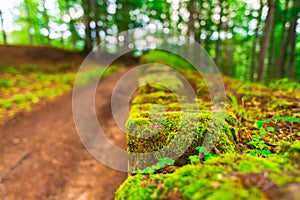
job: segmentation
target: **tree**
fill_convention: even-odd
[[[257,19],[256,19],[258,23],[257,24],[255,31],[255,36],[253,41],[252,54],[251,70],[250,75],[250,80],[253,81],[254,79],[254,73],[256,72],[257,68],[257,59],[256,61],[257,55],[257,47],[259,43],[259,31],[261,23],[262,12],[263,8],[263,4],[262,0],[260,0],[260,8],[258,12],[259,12]]]
[[[0,9],[0,17],[1,25],[2,29],[3,37],[4,44],[7,44],[7,40],[6,33],[4,27],[4,22],[2,14],[2,12]]]
[[[218,5],[220,10],[219,15],[219,21],[217,25],[218,38],[217,39],[215,53],[215,59],[214,59],[216,64],[219,65],[219,61],[221,60],[220,55],[221,57],[220,53],[221,47],[221,37],[220,37],[223,25],[222,19],[224,14],[223,9],[224,11],[224,4],[223,0],[220,0]]]
[[[289,39],[290,37],[290,42],[288,45],[289,58],[287,64],[288,65],[287,70],[287,74],[289,78],[294,78],[294,74],[295,66],[294,68],[295,57],[296,39],[297,36],[296,31],[298,16],[300,6],[300,2],[298,0],[294,0],[293,2],[292,11],[292,16],[289,30],[288,37]]]
[[[257,81],[260,82],[263,80],[264,76],[265,64],[265,60],[270,41],[270,37],[271,29],[273,21],[275,5],[274,0],[268,0],[268,6],[269,6],[267,18],[265,27],[264,32],[264,34],[261,46],[261,51],[259,60],[258,73]]]
[[[284,67],[285,65],[284,63],[286,55],[288,42],[287,43],[288,37],[286,37],[286,26],[288,15],[288,10],[289,0],[286,0],[285,3],[285,9],[283,13],[282,22],[281,34],[280,41],[280,45],[279,54],[277,58],[276,65],[277,65],[276,72],[276,78],[279,78],[283,76],[285,71]]]
[[[90,13],[91,11],[91,0],[83,0],[82,3],[83,3],[84,15],[85,33],[85,42],[84,51],[86,52],[90,52],[92,49],[93,48],[92,43],[92,37],[91,33],[92,33],[90,24],[92,20],[91,17]]]

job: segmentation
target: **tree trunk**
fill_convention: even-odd
[[[3,37],[4,44],[7,44],[7,40],[6,33],[4,27],[4,22],[2,14],[2,12],[0,9],[0,17],[1,25],[2,29]]]
[[[283,76],[284,74],[284,62],[286,54],[287,48],[287,42],[285,26],[287,21],[288,9],[289,0],[286,0],[285,9],[285,11],[283,17],[282,24],[282,28],[280,40],[280,45],[279,54],[277,58],[276,65],[277,65],[276,70],[276,78],[279,78]]]
[[[291,21],[288,38],[290,38],[290,43],[288,47],[289,49],[289,59],[287,65],[288,65],[287,70],[287,74],[289,78],[294,78],[294,74],[295,68],[294,64],[295,60],[295,56],[296,41],[297,33],[296,33],[298,14],[300,3],[298,0],[294,0],[292,10],[293,8],[292,16],[293,16]]]
[[[90,0],[83,0],[84,15],[85,29],[85,46],[84,51],[86,52],[90,52],[92,49],[92,40],[91,29],[90,25],[91,19],[90,15],[91,9],[91,4]]]
[[[261,26],[261,20],[263,7],[263,3],[262,0],[260,0],[260,7],[259,11],[258,22],[255,32],[255,37],[253,42],[252,55],[251,71],[250,76],[250,81],[254,82],[254,75],[257,69],[257,59],[256,61],[257,55],[257,46],[259,43],[259,33],[258,35],[260,24]]]
[[[217,66],[219,65],[220,57],[221,40],[220,35],[222,29],[223,23],[222,24],[223,10],[223,3],[222,5],[223,0],[220,0],[219,3],[220,9],[221,7],[220,14],[220,18],[219,23],[217,27],[218,34],[218,38],[216,44],[215,52],[215,56],[214,60]]]
[[[33,37],[31,33],[31,28],[32,28],[31,26],[32,22],[31,20],[30,9],[27,1],[25,0],[24,2],[27,16],[28,26],[29,43],[31,46],[33,43]]]
[[[43,0],[43,9],[44,7],[43,15],[45,22],[46,29],[47,29],[49,33],[47,37],[48,41],[48,45],[51,45],[50,31],[49,24],[49,17],[47,13],[47,10],[45,6],[46,0]]]
[[[274,9],[275,3],[274,5],[274,0],[269,0],[268,3],[269,7],[268,14],[264,31],[264,36],[262,41],[260,58],[259,60],[259,64],[258,73],[257,82],[261,82],[262,81],[264,77],[265,63],[265,59],[267,54],[268,46],[269,46],[271,29],[273,21],[274,13]]]
[[[101,40],[100,42],[100,38],[99,31],[100,33],[100,28],[98,24],[99,19],[100,21],[99,16],[99,14],[97,8],[97,0],[92,0],[92,9],[94,14],[93,16],[93,20],[95,23],[95,29],[96,35],[95,33],[96,41],[96,42],[98,46],[99,44],[98,48],[100,47],[99,43],[100,45]]]
[[[276,31],[276,27],[277,21],[275,16],[274,15],[271,30],[270,42],[269,55],[268,61],[267,74],[267,82],[271,82],[270,81],[274,76],[274,71],[276,70],[275,65],[275,61],[274,59],[276,50],[275,46],[276,38],[275,39]],[[274,14],[278,8],[278,6],[276,2],[275,1]]]
[[[186,53],[187,58],[191,58],[191,56],[193,52],[191,52],[192,48],[191,45],[191,41],[192,37],[195,33],[195,29],[194,25],[195,23],[194,19],[195,9],[195,2],[194,0],[190,0],[188,4],[189,16],[188,26],[187,37]]]
[[[76,29],[74,25],[75,24],[75,20],[73,20],[70,14],[69,9],[71,7],[70,2],[70,0],[66,0],[67,9],[68,9],[67,13],[69,16],[70,17],[69,28],[72,35],[71,36],[71,42],[74,49],[76,47],[76,43],[77,35]]]

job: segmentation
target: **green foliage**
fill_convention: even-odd
[[[190,133],[193,127],[197,127],[197,134],[194,142],[181,158],[175,161],[175,165],[179,166],[184,165],[182,168],[176,170],[174,174],[163,175],[157,171],[149,176],[138,175],[131,177],[121,186],[116,195],[116,199],[169,199],[175,197],[183,199],[246,199],[253,196],[257,199],[265,199],[265,192],[251,180],[270,181],[284,191],[287,185],[300,182],[299,175],[299,134],[300,130],[298,109],[299,107],[297,94],[281,91],[274,93],[272,89],[258,84],[243,83],[229,78],[224,78],[229,99],[231,103],[228,107],[223,131],[227,137],[221,137],[215,146],[220,152],[218,157],[209,152],[202,146],[202,138],[207,132],[209,127],[207,123],[211,118],[210,107],[205,89],[198,89],[203,86],[203,80],[198,76],[189,74],[188,79],[200,93],[196,95],[200,106],[200,110],[194,109],[196,105],[189,104],[187,121],[184,125],[186,132]],[[181,106],[171,92],[158,87],[144,87],[142,92],[138,93],[131,109],[129,119],[127,123],[127,131],[131,134],[127,136],[129,152],[151,152],[163,147],[176,136],[182,115]],[[130,159],[131,166],[143,166],[143,161]],[[150,133],[154,135],[148,139],[138,139]],[[198,168],[193,175],[183,169],[193,170]],[[227,147],[232,147],[230,154],[225,153]],[[197,122],[197,114],[201,114],[199,124]],[[234,193],[239,189],[239,194]],[[241,154],[236,156],[235,152]],[[204,158],[205,162],[200,159]],[[193,165],[185,165],[189,163]]]
[[[260,133],[254,132],[254,135],[251,141],[247,142],[247,144],[251,145],[255,148],[249,151],[250,155],[255,156],[259,156],[259,157],[263,156],[266,157],[271,155],[271,153],[269,149],[268,150],[266,143],[265,145],[265,141],[261,138],[265,136],[264,129],[262,129],[258,132]]]
[[[51,67],[25,66],[18,67],[10,66],[0,66],[1,75],[0,76],[0,92],[1,96],[0,103],[0,124],[4,122],[22,111],[30,111],[33,104],[50,100],[71,90],[77,73],[69,71],[65,72],[60,72],[61,68],[57,67],[56,71]],[[106,76],[114,72],[118,69],[116,66],[112,66],[105,71],[102,70],[90,71],[78,75],[81,79],[80,85],[87,85],[92,79],[96,78],[101,74]]]
[[[265,183],[274,182],[284,189],[289,183],[300,182],[296,177],[292,175],[296,170],[293,165],[289,162],[288,156],[277,156],[273,155],[267,158],[252,157],[247,155],[226,154],[219,157],[210,159],[203,164],[195,165],[187,165],[177,170],[171,174],[155,174],[148,176],[139,175],[131,176],[125,181],[117,191],[115,197],[116,200],[123,199],[135,200],[152,199],[167,199],[175,196],[182,199],[193,199],[197,200],[206,199],[246,199],[252,198],[255,199],[266,199],[265,195],[259,188],[258,181],[251,181],[254,176],[258,180],[265,180]]]
[[[157,159],[159,160],[156,164],[146,168],[145,170],[139,170],[134,173],[149,174],[153,174],[157,171],[169,165],[174,165],[175,161],[173,159],[167,158],[161,158]]]
[[[172,54],[164,51],[154,50],[156,51],[150,51],[142,56],[141,58],[141,62],[144,63],[160,63],[178,70],[189,71],[194,71],[195,69],[191,64],[182,58],[177,55]]]
[[[200,163],[200,159],[198,155],[193,155],[189,156],[189,159],[191,164],[195,164]]]
[[[269,86],[270,87],[274,89],[278,89],[290,91],[291,92],[295,90],[300,90],[300,84],[294,80],[292,80],[288,78],[282,78],[284,79],[280,79],[270,83]]]
[[[237,114],[239,116],[240,120],[244,118],[245,120],[247,117],[247,113],[245,109],[244,103],[244,99],[243,98],[241,99],[242,103],[243,104],[239,105],[238,101],[234,95],[230,94],[229,95],[229,96],[231,100],[231,105],[234,110]]]

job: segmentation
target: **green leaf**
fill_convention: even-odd
[[[262,155],[267,156],[271,155],[271,153],[269,149],[265,149],[263,150],[262,151]]]
[[[273,127],[267,127],[267,131],[272,132],[276,131],[275,130],[275,128]]]
[[[272,118],[276,120],[281,120],[283,118],[279,116],[273,116]]]
[[[200,159],[198,155],[193,155],[189,156],[189,159],[192,164],[195,164],[200,162]]]
[[[300,122],[300,119],[296,118],[288,117],[283,117],[282,120],[283,120],[291,122]]]
[[[204,154],[207,152],[205,147],[201,146],[197,146],[195,149],[201,153],[205,153]]]
[[[258,120],[256,123],[257,128],[262,128],[264,124],[271,122],[271,120]]]
[[[165,157],[167,158],[159,158],[159,163],[161,163],[167,165],[174,165],[175,161],[172,159]]]

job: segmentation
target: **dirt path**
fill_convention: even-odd
[[[76,199],[80,200],[89,199],[113,199],[114,193],[118,186],[123,182],[127,175],[109,168],[103,165],[89,154],[82,144],[77,134],[73,120],[72,113],[72,95],[69,93],[60,97],[41,108],[30,113],[24,114],[9,122],[4,126],[0,128],[0,199],[6,200],[15,199]],[[106,120],[102,127],[109,138],[116,144],[124,148],[125,146],[125,134],[120,131],[113,122],[110,110],[110,93],[115,83],[128,69],[121,69],[120,71],[103,80],[101,88],[98,88],[96,98],[97,105],[96,106],[97,114],[106,115]]]

